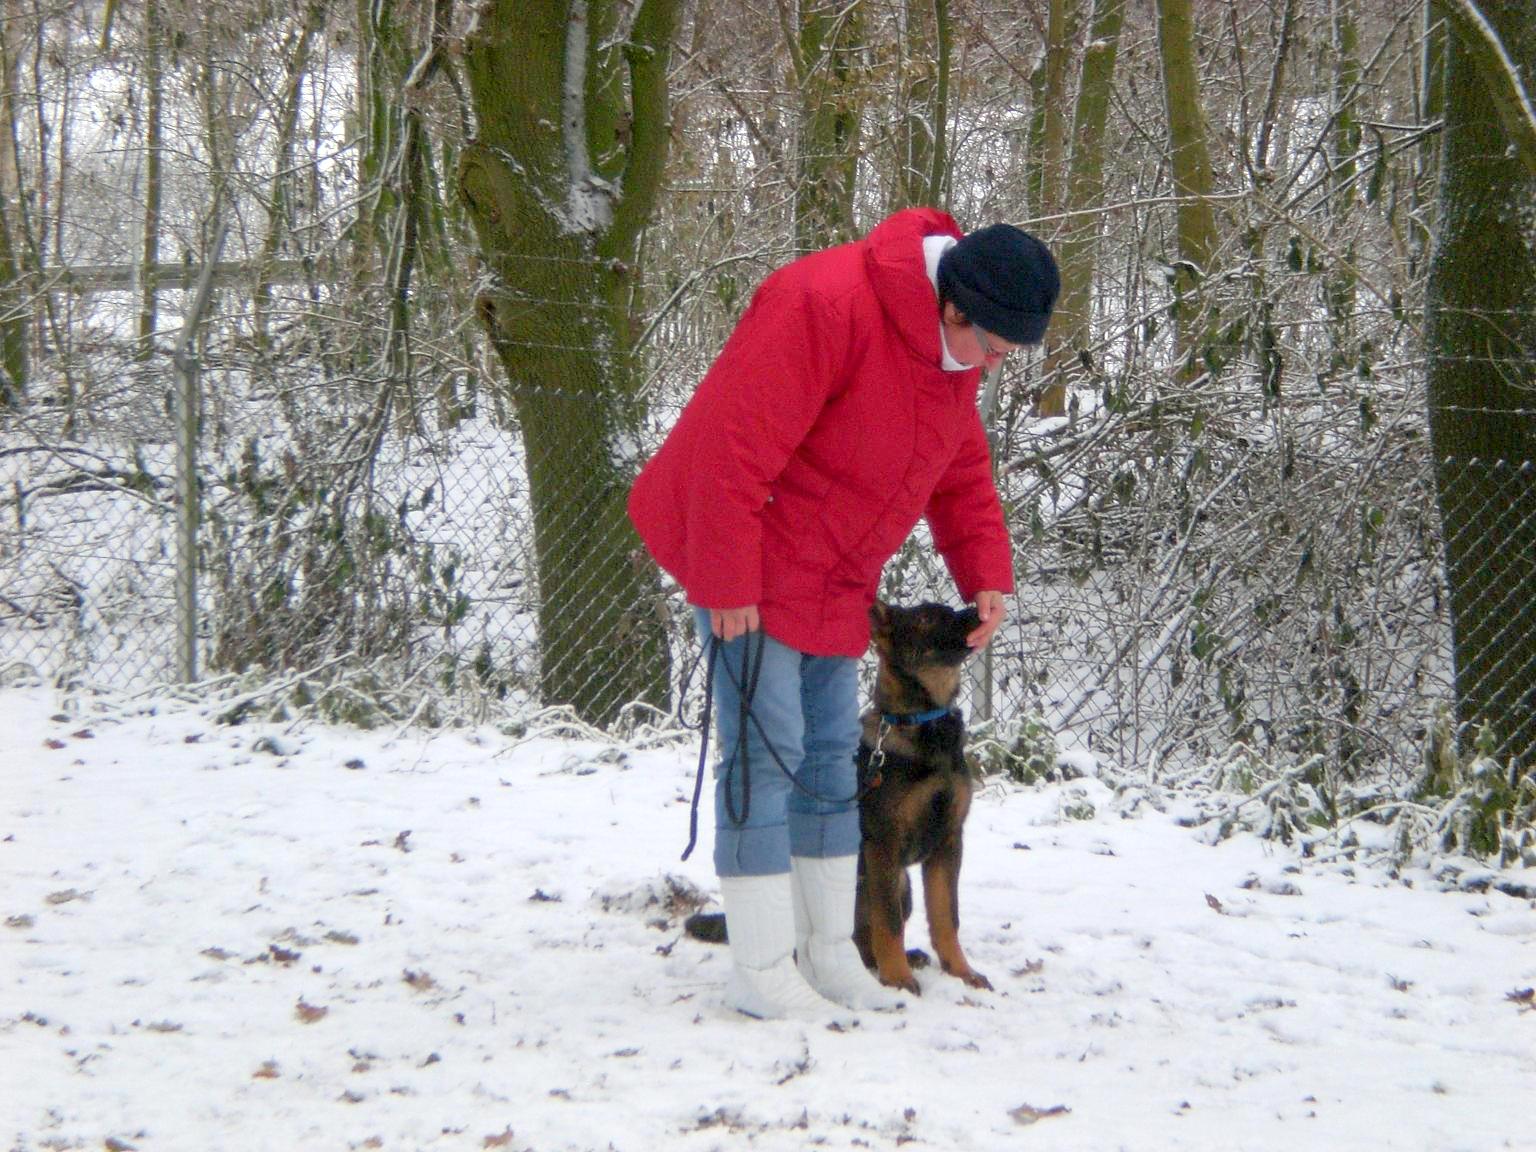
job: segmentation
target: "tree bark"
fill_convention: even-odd
[[[40,309],[35,298],[29,299],[30,287],[38,282],[39,248],[28,207],[40,168],[29,172],[24,156],[22,100],[17,100],[21,91],[21,40],[25,22],[18,0],[4,0],[0,7],[0,123],[7,135],[0,142],[0,365],[6,377],[0,391],[0,407],[16,405],[24,399],[31,372],[31,341],[48,304]]]
[[[1499,14],[1506,6],[1492,0],[1479,4],[1469,0],[1437,0],[1453,26],[1470,66],[1466,72],[1476,74],[1484,83],[1512,149],[1529,172],[1536,176],[1536,111],[1522,76],[1530,74],[1530,61],[1521,62],[1504,41]]]
[[[1064,207],[1069,213],[1060,247],[1061,292],[1053,322],[1054,365],[1048,364],[1046,378],[1051,381],[1042,393],[1037,407],[1042,415],[1053,416],[1066,414],[1067,375],[1074,374],[1081,358],[1091,354],[1092,287],[1097,269],[1098,238],[1104,226],[1098,211],[1103,195],[1104,139],[1125,0],[1096,0],[1088,41],[1084,51],[1073,123],[1073,139],[1068,169]]]
[[[1178,252],[1174,283],[1178,340],[1177,356],[1187,379],[1199,375],[1198,359],[1211,320],[1201,287],[1211,272],[1218,241],[1215,213],[1209,197],[1213,189],[1212,170],[1200,92],[1191,0],[1157,0],[1158,37],[1170,147],[1170,170],[1178,202],[1176,211]]]
[[[1334,61],[1333,86],[1333,127],[1332,188],[1330,198],[1330,214],[1340,232],[1351,227],[1352,209],[1359,199],[1355,186],[1358,167],[1356,158],[1361,140],[1361,129],[1355,109],[1360,70],[1355,0],[1331,0],[1331,20]],[[1338,244],[1343,258],[1330,273],[1328,287],[1332,338],[1341,355],[1350,343],[1356,300],[1357,279],[1355,245],[1342,235]]]
[[[859,46],[859,7],[840,0],[802,0],[791,46],[801,103],[795,191],[796,237],[803,250],[815,249],[850,240],[855,233],[854,199],[860,144],[860,122],[862,113],[861,74],[856,57]]]
[[[1536,202],[1536,176],[1523,164],[1487,85],[1477,81],[1476,51],[1458,31],[1448,46],[1439,230],[1427,288],[1428,401],[1451,611],[1457,718],[1469,736],[1481,729],[1495,754],[1529,771],[1536,762],[1536,474],[1536,280],[1536,226],[1529,207]],[[1504,0],[1482,6],[1512,59],[1528,73],[1536,66],[1536,21],[1526,0]]]
[[[303,87],[309,68],[312,43],[325,22],[327,6],[317,0],[309,0],[305,7],[289,59],[282,98],[277,111],[277,131],[273,171],[266,208],[267,228],[262,241],[252,302],[252,324],[258,353],[264,359],[271,352],[268,320],[274,284],[274,269],[282,241],[288,230],[289,190],[294,177],[291,172]]]
[[[1067,87],[1076,14],[1074,0],[1048,0],[1045,52],[1033,84],[1030,160],[1028,179],[1029,202],[1033,214],[1040,217],[1051,215],[1058,210],[1066,165],[1067,137]]]
[[[897,168],[889,210],[893,211],[917,205],[939,206],[942,200],[947,172],[947,132],[950,46],[951,34],[948,0],[906,0],[904,36],[900,46],[899,104],[895,132]]]
[[[541,691],[546,702],[568,704],[592,723],[609,723],[629,701],[665,702],[670,673],[654,572],[626,519],[625,503],[636,465],[638,351],[635,342],[639,241],[659,188],[668,142],[666,74],[679,0],[647,0],[632,9],[610,0],[494,0],[483,5],[463,53],[480,132],[460,159],[460,189],[477,234],[485,273],[477,311],[503,364],[523,431],[534,523],[541,651]],[[627,30],[618,24],[626,10],[633,15]]]
[[[163,24],[159,0],[146,0],[144,11],[145,63],[145,182],[142,224],[140,303],[137,359],[148,362],[154,355],[154,338],[157,327],[158,282],[154,270],[159,262],[160,219],[163,189],[162,173],[164,76],[163,71]]]

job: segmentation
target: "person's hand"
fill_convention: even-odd
[[[992,637],[1007,615],[1005,600],[1002,593],[988,590],[979,592],[976,596],[975,601],[981,624],[966,637],[966,643],[974,650],[978,651],[986,647]]]
[[[759,631],[759,617],[757,605],[728,609],[710,609],[711,632],[723,641],[730,642],[745,633]]]

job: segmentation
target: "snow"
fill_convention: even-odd
[[[920,972],[924,995],[899,1014],[865,1014],[840,1026],[747,1020],[721,1006],[728,953],[680,935],[690,888],[713,894],[707,818],[695,856],[681,864],[697,744],[653,739],[617,746],[538,733],[359,731],[307,722],[218,724],[216,703],[168,697],[108,700],[68,713],[49,691],[20,685],[0,692],[0,1135],[10,1149],[415,1149],[654,1150],[850,1148],[976,1150],[1535,1149],[1536,1015],[1517,995],[1536,983],[1536,905],[1500,892],[1441,891],[1428,877],[1298,862],[1281,847],[1241,833],[1214,846],[1143,804],[1128,818],[1101,780],[981,790],[967,830],[962,940],[997,991],[978,993],[931,969]]]

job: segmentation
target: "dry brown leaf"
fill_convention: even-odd
[[[314,1023],[324,1018],[328,1013],[329,1007],[310,1005],[301,998],[297,1003],[295,1011],[296,1017],[302,1022],[308,1024]]]
[[[1023,1104],[1016,1108],[1009,1111],[1009,1115],[1019,1124],[1024,1126],[1031,1125],[1044,1118],[1066,1115],[1070,1113],[1070,1109],[1063,1105],[1057,1105],[1042,1109],[1027,1104]]]

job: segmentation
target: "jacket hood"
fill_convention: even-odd
[[[864,239],[865,268],[877,298],[890,323],[915,357],[928,365],[937,366],[942,356],[936,291],[928,276],[922,241],[930,235],[945,235],[960,239],[964,233],[949,214],[930,208],[913,208],[896,213],[878,224]]]

